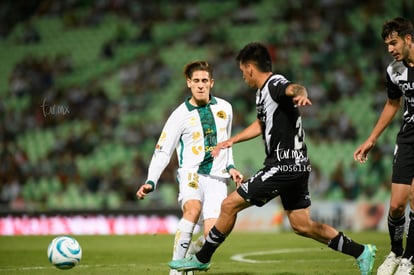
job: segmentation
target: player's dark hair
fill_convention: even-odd
[[[272,72],[272,62],[271,57],[266,46],[258,42],[253,42],[248,44],[242,49],[240,51],[236,58],[239,63],[244,64],[250,62],[254,63],[261,72]]]
[[[184,77],[187,79],[191,79],[194,72],[195,71],[207,71],[209,74],[210,78],[213,78],[213,70],[211,66],[205,61],[195,61],[185,65],[184,70]]]
[[[414,39],[414,30],[413,25],[411,21],[405,18],[399,17],[398,17],[384,23],[383,26],[381,35],[384,41],[387,37],[389,37],[393,32],[397,33],[399,37],[403,38],[405,35],[410,34]]]

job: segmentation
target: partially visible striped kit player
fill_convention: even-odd
[[[408,66],[405,61],[401,60],[401,61],[394,60],[388,65],[387,70],[386,76],[387,84],[387,94],[390,99],[398,99],[402,97],[404,102],[403,107],[403,119],[401,129],[397,136],[397,143],[414,143],[414,66]]]
[[[391,195],[387,220],[391,250],[384,261],[377,270],[377,275],[399,275],[412,274],[414,267],[414,28],[412,22],[407,19],[398,17],[384,23],[381,35],[389,53],[394,59],[386,68],[386,78],[387,98],[380,116],[376,124],[368,137],[354,152],[354,159],[362,163],[367,161],[367,155],[374,146],[380,136],[390,124],[402,105],[402,122],[400,130],[397,135],[392,166],[392,172]],[[403,243],[406,221],[406,210],[408,202],[410,202],[409,224],[405,247]]]

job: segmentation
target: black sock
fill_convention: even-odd
[[[364,249],[364,246],[353,241],[349,238],[342,233],[344,232],[339,232],[339,234],[328,243],[328,247],[329,247],[335,250],[354,257],[357,258],[361,255]]]
[[[409,221],[408,235],[407,236],[405,252],[404,253],[403,258],[408,258],[412,257],[412,261],[414,264],[414,213],[412,210],[409,215],[410,220]]]
[[[215,226],[213,226],[213,227],[210,231],[206,239],[205,243],[201,249],[196,255],[197,258],[200,262],[205,263],[210,262],[211,259],[213,254],[220,244],[225,240],[226,236],[217,230]]]
[[[406,223],[405,216],[404,216],[394,219],[389,214],[388,219],[388,224],[389,234],[391,242],[391,251],[395,253],[397,257],[402,255],[404,250],[403,247],[403,238],[405,227],[405,221]]]

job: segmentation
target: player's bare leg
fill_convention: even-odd
[[[362,275],[367,275],[371,274],[375,260],[376,248],[374,245],[363,245],[356,242],[346,236],[341,232],[338,232],[336,229],[329,225],[313,221],[310,217],[310,212],[309,208],[287,211],[286,212],[292,228],[296,234],[313,239],[322,243],[326,244],[331,248],[342,253],[353,256],[356,260]]]
[[[244,200],[237,192],[232,192],[222,203],[220,215],[216,222],[215,227],[223,234],[227,236],[232,230],[236,221],[237,215],[240,211],[246,208],[252,206]]]
[[[193,232],[200,215],[201,207],[201,202],[198,200],[189,200],[184,203],[183,208],[183,216],[179,222],[174,241],[173,260],[180,259],[184,258],[185,256],[191,241]]]
[[[172,260],[176,260],[185,258],[188,249],[191,242],[192,237],[194,229],[199,218],[201,209],[201,202],[197,200],[190,200],[185,202],[183,206],[183,216],[179,222],[178,227],[174,239],[173,254]],[[178,275],[187,274],[172,269],[170,271],[170,275]]]
[[[197,270],[208,270],[210,266],[210,261],[213,254],[220,244],[224,241],[226,237],[232,230],[236,221],[237,213],[241,211],[241,210],[250,206],[237,192],[232,192],[222,203],[220,215],[216,222],[216,225],[212,227],[207,236],[205,244],[197,254],[183,260],[172,261],[168,264],[172,268],[180,271]]]
[[[289,220],[291,226],[294,232],[299,235],[306,237],[311,238],[319,242],[326,244],[340,233],[337,230],[331,226],[313,221],[310,217],[310,211],[309,207],[304,209],[300,209],[296,210],[286,211],[286,214]]]
[[[213,254],[220,244],[225,240],[226,236],[230,234],[234,227],[237,217],[237,213],[251,205],[247,202],[236,192],[233,192],[222,202],[220,214],[215,224],[211,229],[206,237],[206,243],[202,248],[196,255],[198,260],[203,263],[209,263]]]

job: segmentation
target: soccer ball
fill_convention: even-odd
[[[55,266],[60,269],[68,269],[72,268],[80,262],[82,255],[82,250],[80,245],[77,240],[72,237],[68,236],[58,236],[52,240],[48,247],[47,251],[47,255],[50,262]]]

